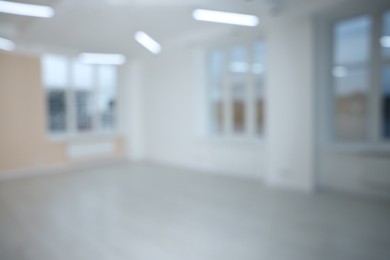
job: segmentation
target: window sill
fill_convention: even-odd
[[[390,142],[386,142],[380,145],[378,144],[328,144],[325,149],[327,153],[328,152],[344,153],[353,154],[361,156],[383,157],[390,157]]]
[[[237,136],[224,136],[210,135],[206,135],[199,138],[201,142],[202,141],[218,144],[227,145],[259,145],[264,143],[264,137],[262,136],[255,137]]]
[[[52,142],[75,141],[92,141],[104,139],[110,139],[115,138],[119,136],[119,134],[117,131],[113,131],[107,132],[109,131],[105,132],[90,132],[86,133],[68,134],[48,134],[48,135],[47,139]]]

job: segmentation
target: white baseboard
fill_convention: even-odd
[[[50,165],[41,167],[21,169],[9,170],[4,171],[0,171],[0,181],[3,181],[17,179],[36,176],[65,173],[80,170],[97,168],[105,166],[128,163],[128,160],[124,158],[110,158],[106,159],[97,161],[73,162],[64,164]]]

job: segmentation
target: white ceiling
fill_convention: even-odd
[[[264,28],[264,22],[270,14],[270,9],[279,3],[283,4],[283,10],[293,9],[298,6],[305,5],[315,2],[321,2],[321,0],[28,0],[20,0],[16,2],[27,2],[37,4],[49,4],[55,9],[55,16],[49,19],[24,17],[5,14],[0,14],[0,36],[7,37],[15,41],[20,46],[33,46],[42,49],[59,48],[77,51],[123,53],[129,56],[145,55],[145,50],[135,41],[133,36],[136,31],[141,30],[145,31],[163,45],[163,49],[183,39],[191,39],[192,35],[200,36],[204,35],[211,36],[220,33],[244,31],[256,34],[261,32]],[[208,23],[193,20],[191,14],[194,8],[201,8],[246,13],[258,15],[261,20],[260,26],[253,28],[244,28],[237,26]]]

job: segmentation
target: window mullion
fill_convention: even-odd
[[[99,96],[99,91],[100,85],[98,71],[98,66],[96,65],[97,66],[93,66],[93,81],[92,100],[92,104],[93,108],[92,109],[93,112],[92,117],[93,115],[92,122],[92,132],[97,132],[101,130],[101,127],[99,117],[100,117],[99,113],[98,100]]]
[[[256,130],[256,115],[255,111],[256,101],[255,88],[254,75],[252,72],[252,66],[254,58],[255,53],[253,48],[249,44],[247,47],[247,65],[248,63],[245,84],[246,92],[245,107],[246,107],[245,112],[245,134],[249,137],[255,136]]]
[[[76,114],[75,106],[76,106],[74,81],[74,77],[72,68],[73,64],[73,60],[69,60],[68,65],[68,73],[67,77],[69,82],[68,81],[68,86],[66,90],[67,96],[67,115],[68,131],[68,135],[73,137],[76,133]]]
[[[382,32],[382,17],[380,13],[374,13],[372,19],[373,17],[373,22],[371,44],[371,54],[372,56],[370,74],[371,72],[371,87],[369,113],[368,120],[370,143],[379,143],[383,139],[381,136],[382,123],[381,116],[381,107],[382,103],[381,94],[381,70],[382,72],[381,63],[381,51],[379,39],[380,39]]]

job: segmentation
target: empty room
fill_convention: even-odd
[[[390,260],[390,2],[386,0],[0,0],[0,260],[344,260]]]

